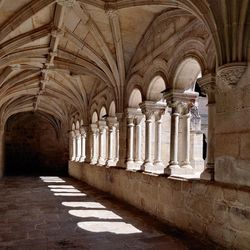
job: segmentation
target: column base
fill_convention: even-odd
[[[139,171],[144,171],[143,161],[135,161],[135,169]]]
[[[91,159],[90,164],[92,165],[96,165],[97,163],[97,159],[95,158],[93,159]]]
[[[160,174],[164,173],[164,171],[165,165],[161,162],[163,161],[156,161],[155,160],[154,165],[152,173],[153,172]]]
[[[210,181],[214,180],[214,164],[212,163],[207,163],[207,165],[204,171],[201,173],[200,178],[200,179]]]
[[[164,174],[171,175],[173,175],[179,173],[181,169],[179,165],[176,163],[175,163],[168,165],[164,170]]]
[[[194,170],[193,169],[193,168],[190,164],[189,162],[184,162],[181,164],[181,168],[190,169]]]
[[[85,157],[81,157],[79,161],[82,162],[86,161],[85,160]]]
[[[151,162],[145,162],[142,166],[144,170],[144,171],[149,172],[153,172],[154,170],[154,164]]]
[[[131,160],[129,160],[125,162],[126,169],[129,170],[134,170],[135,168],[135,162]]]
[[[81,157],[76,157],[75,160],[75,162],[79,162],[80,158]]]
[[[98,159],[98,161],[97,165],[102,166],[106,165],[106,160],[105,159],[101,157],[101,158]]]
[[[109,159],[106,164],[108,166],[116,166],[116,162],[114,160],[110,159]]]

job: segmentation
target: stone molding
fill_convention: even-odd
[[[215,92],[217,87],[216,84],[216,78],[215,74],[210,73],[205,75],[201,78],[197,80],[198,83],[202,90],[203,91],[207,94],[208,98],[208,104],[216,103],[215,102]]]
[[[71,7],[75,4],[76,0],[56,0],[57,4],[67,7]]]
[[[226,86],[231,88],[237,86],[237,84],[245,72],[247,67],[247,64],[243,62],[244,63],[230,63],[220,66],[217,71],[217,76],[225,85]]]

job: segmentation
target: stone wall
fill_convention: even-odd
[[[245,249],[250,249],[250,190],[217,183],[208,182],[180,180],[163,177],[136,172],[127,171],[123,169],[115,168],[109,168],[94,166],[73,162],[69,162],[69,174],[73,177],[83,181],[99,189],[109,193],[126,202],[157,217],[159,219],[178,227],[183,230],[195,233],[200,236],[218,243],[228,248]]]
[[[242,78],[237,87],[231,89],[229,88],[222,94],[216,96],[216,109],[215,148],[215,179],[221,182],[242,185],[249,185],[250,171],[249,173],[250,165],[250,95],[249,97],[250,86],[245,86],[249,81],[247,80],[250,74],[250,68],[249,66],[246,73]]]
[[[20,175],[31,174],[67,174],[68,149],[67,140],[65,141],[58,135],[54,127],[39,114],[26,113],[22,113],[10,118],[7,123],[5,129],[5,162],[6,166],[5,171],[7,175],[22,174]]]

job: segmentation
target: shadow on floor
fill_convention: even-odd
[[[0,249],[102,249],[206,249],[220,249],[206,242],[202,242],[173,228],[161,223],[148,215],[120,201],[81,182],[65,177],[42,176],[40,177],[7,177],[0,181]]]

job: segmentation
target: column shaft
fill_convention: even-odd
[[[179,123],[179,113],[175,112],[175,109],[173,109],[171,117],[171,130],[170,147],[170,160],[169,164],[170,166],[174,166],[179,167],[178,158],[178,141]]]
[[[182,150],[183,156],[182,167],[188,168],[192,168],[190,164],[190,114],[188,111],[188,113],[183,115],[183,120],[182,137]]]

